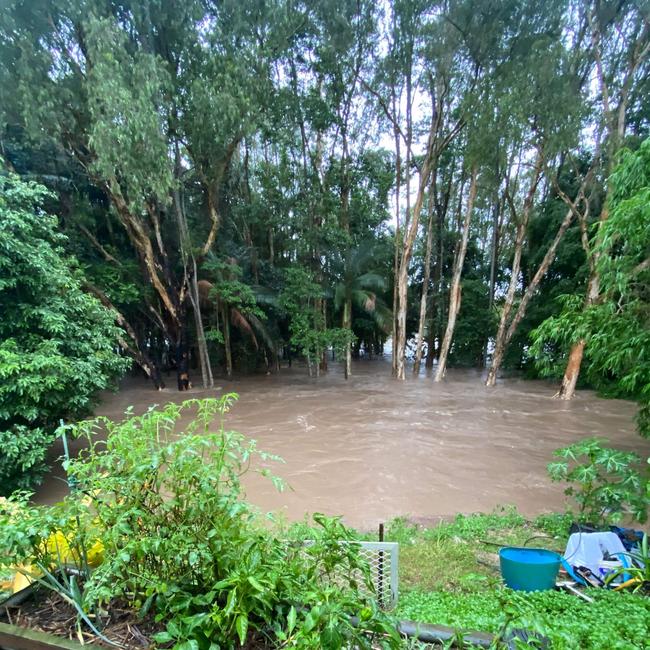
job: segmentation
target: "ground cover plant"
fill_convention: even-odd
[[[338,519],[315,515],[310,546],[291,542],[261,526],[252,507],[243,500],[241,476],[259,461],[268,462],[274,459],[256,449],[255,442],[213,423],[224,414],[236,396],[231,394],[218,399],[193,400],[151,409],[141,417],[130,414],[121,423],[102,418],[69,426],[66,433],[86,438],[87,446],[66,468],[74,491],[61,503],[51,507],[29,506],[26,493],[17,493],[0,508],[0,557],[55,591],[76,609],[78,627],[87,626],[100,635],[103,621],[117,602],[130,608],[137,619],[152,618],[158,632],[152,637],[157,646],[194,650],[207,650],[256,643],[261,647],[339,648],[348,643],[358,647],[398,647],[400,642],[391,619],[378,610],[371,597],[362,594],[373,590],[354,543],[340,544],[341,539],[353,542],[352,534]],[[99,424],[106,430],[105,438],[96,436]],[[268,468],[253,469],[268,474]],[[359,620],[353,627],[350,616]]]
[[[594,602],[589,604],[570,594],[552,591],[523,594],[503,589],[494,591],[481,591],[472,593],[434,592],[410,591],[402,596],[397,614],[402,618],[421,621],[433,621],[456,628],[460,631],[481,630],[497,634],[506,626],[539,632],[550,640],[552,648],[560,650],[627,650],[647,648],[647,641],[650,630],[650,600],[643,597],[594,589],[587,592]]]

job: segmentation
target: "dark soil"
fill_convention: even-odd
[[[34,597],[30,598],[19,605],[1,608],[0,614],[11,624],[44,632],[85,644],[90,643],[106,647],[113,647],[94,633],[85,622],[79,620],[75,608],[66,601],[59,594],[52,592],[37,591]],[[126,648],[151,648],[154,644],[151,638],[155,633],[165,628],[162,624],[156,624],[152,617],[140,619],[130,610],[115,603],[104,614],[98,627],[107,639]]]
[[[19,605],[0,607],[0,619],[14,625],[43,632],[84,644],[91,644],[102,647],[115,649],[117,645],[126,649],[145,649],[157,647],[152,638],[156,633],[165,629],[164,623],[156,623],[152,616],[141,618],[123,603],[115,603],[102,614],[101,626],[97,626],[105,637],[116,645],[111,645],[96,635],[84,621],[79,622],[75,608],[57,593],[44,591],[37,591],[34,596]],[[253,640],[245,645],[243,650],[268,650],[269,646],[262,642]]]

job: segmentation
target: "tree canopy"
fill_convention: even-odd
[[[503,370],[562,377],[561,396],[570,399],[576,387],[587,385],[637,399],[648,393],[641,351],[647,347],[643,267],[648,225],[641,171],[649,129],[648,95],[650,26],[647,12],[635,2],[499,0],[478,3],[467,0],[330,0],[308,1],[102,0],[6,1],[0,19],[0,143],[5,187],[18,187],[12,173],[48,187],[47,206],[60,217],[48,236],[57,257],[75,256],[76,289],[95,296],[114,316],[119,335],[105,323],[92,332],[98,350],[110,340],[161,389],[164,370],[176,369],[180,389],[192,379],[210,388],[217,373],[278,370],[282,362],[302,357],[311,375],[326,372],[332,354],[344,364],[343,377],[353,375],[353,357],[380,354],[392,343],[392,372],[402,381],[413,357],[413,370],[436,365],[435,380],[444,381],[447,364],[486,367],[489,387]],[[39,246],[36,224],[20,235],[25,245]],[[96,390],[114,370],[105,366],[89,381]],[[47,302],[49,283],[34,299],[34,306]],[[96,302],[80,292],[77,299],[96,308]],[[604,352],[618,344],[619,356]]]

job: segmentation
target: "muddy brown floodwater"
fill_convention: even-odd
[[[635,433],[633,420],[636,409],[632,402],[600,399],[589,391],[579,391],[575,399],[568,403],[553,398],[554,387],[547,383],[512,379],[502,380],[495,389],[485,389],[478,371],[450,370],[444,383],[436,384],[425,374],[399,382],[392,378],[388,360],[357,361],[347,383],[336,365],[323,377],[310,379],[304,368],[283,369],[279,375],[246,377],[218,382],[220,389],[211,392],[197,389],[181,394],[171,388],[157,394],[145,381],[127,380],[118,393],[106,393],[96,413],[119,419],[129,405],[139,414],[152,404],[235,391],[241,396],[226,420],[227,426],[258,440],[259,448],[281,456],[286,462],[273,468],[292,488],[280,495],[265,478],[256,475],[245,481],[249,499],[265,511],[283,512],[289,520],[301,519],[308,511],[342,515],[347,523],[366,530],[399,514],[426,521],[461,512],[489,511],[502,504],[515,504],[526,516],[563,508],[562,487],[549,482],[545,469],[555,449],[590,435],[606,436],[614,445],[648,455],[650,445]],[[36,495],[39,502],[54,502],[67,490],[57,466]]]

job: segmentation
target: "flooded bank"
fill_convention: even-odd
[[[562,486],[551,484],[545,471],[554,449],[590,435],[606,436],[613,445],[648,455],[650,444],[639,437],[634,428],[635,404],[625,401],[599,399],[591,391],[580,391],[571,403],[554,399],[551,384],[513,379],[503,380],[495,389],[486,389],[477,370],[451,370],[442,385],[423,375],[400,383],[391,377],[390,362],[361,360],[353,366],[353,376],[346,382],[336,364],[323,377],[310,379],[304,368],[282,369],[279,375],[242,377],[231,381],[217,380],[220,389],[212,392],[195,389],[182,394],[170,388],[158,393],[143,381],[126,380],[118,394],[106,393],[96,413],[119,419],[129,405],[139,414],[152,404],[235,391],[241,396],[226,420],[227,426],[257,440],[261,449],[281,456],[286,462],[273,468],[292,488],[279,495],[265,478],[254,476],[245,482],[249,499],[264,510],[279,511],[292,520],[301,519],[307,511],[343,515],[347,523],[367,530],[399,514],[427,520],[462,512],[489,511],[500,504],[514,504],[527,516],[563,508]],[[56,468],[36,495],[40,502],[54,502],[66,492],[60,468]]]

